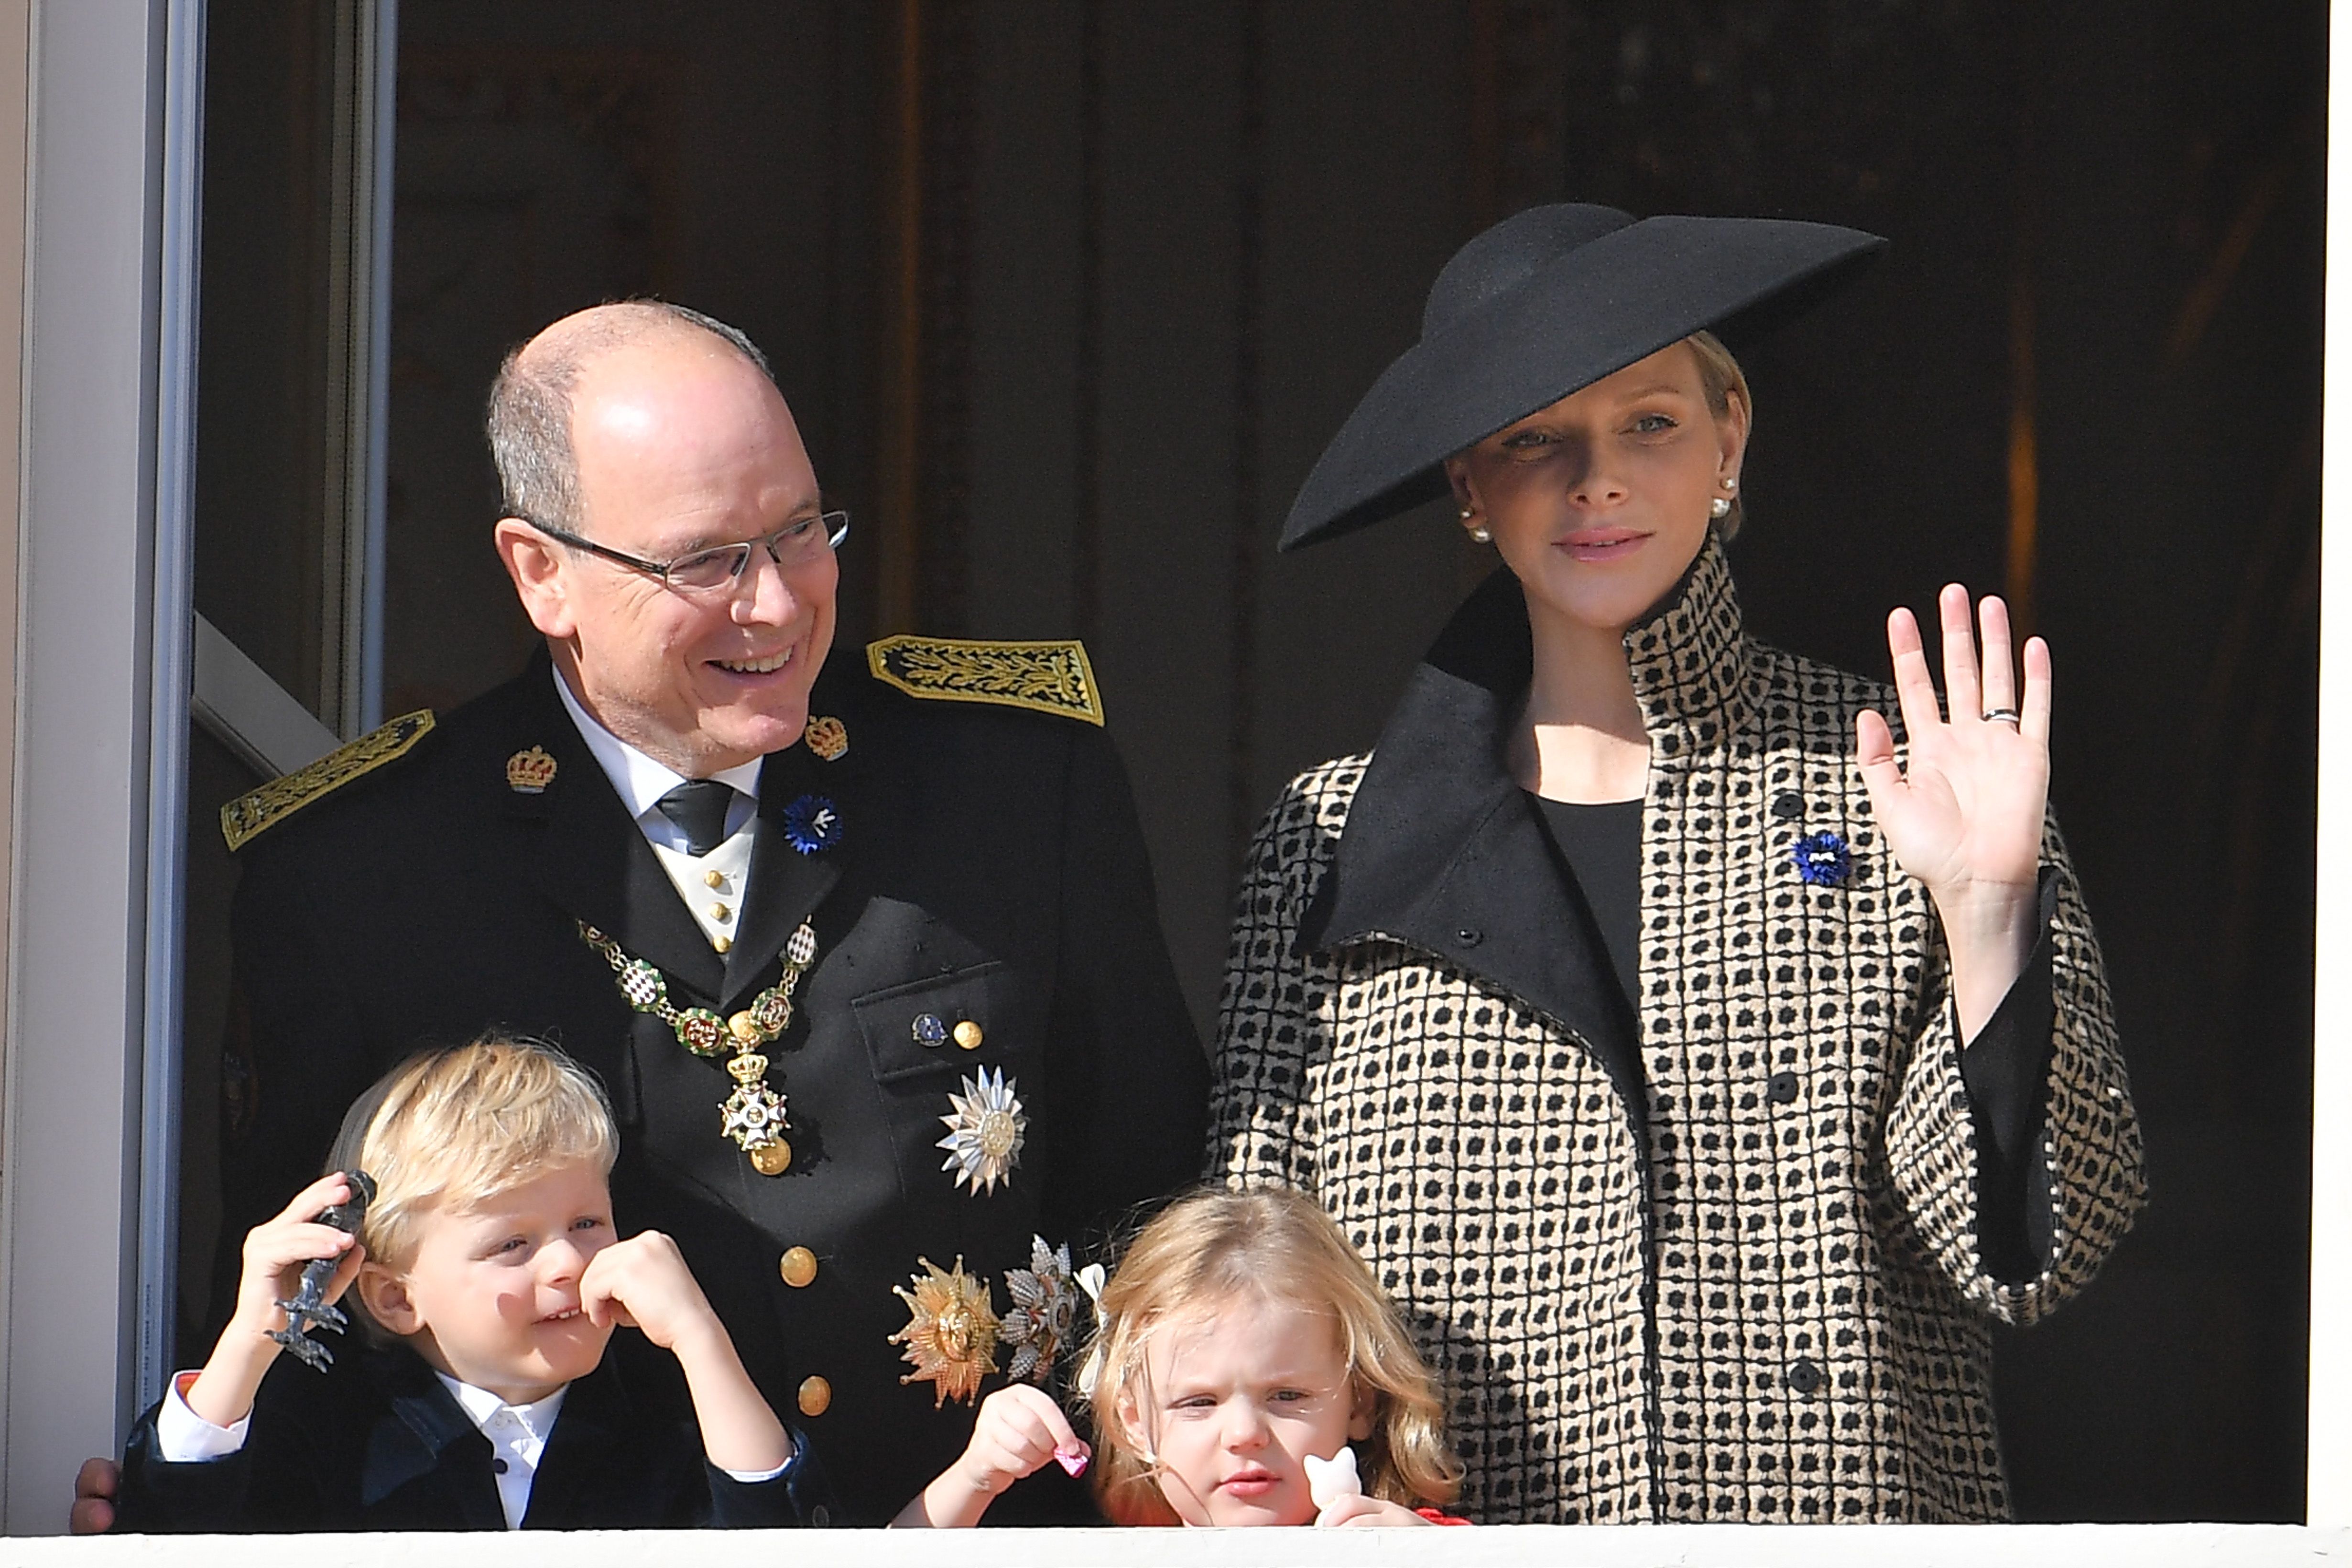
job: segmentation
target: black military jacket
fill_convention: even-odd
[[[811,707],[846,726],[848,750],[830,763],[797,744],[763,764],[752,873],[732,949],[722,958],[700,931],[560,703],[546,660],[450,715],[404,754],[271,826],[247,847],[232,925],[243,1019],[231,1025],[224,1250],[317,1173],[345,1107],[372,1081],[423,1042],[459,1042],[493,1025],[550,1039],[602,1075],[624,1131],[614,1194],[623,1233],[651,1226],[675,1236],[777,1414],[806,1430],[850,1521],[882,1521],[961,1450],[971,1413],[915,1383],[888,1336],[908,1321],[898,1296],[925,1258],[983,1274],[1004,1310],[1003,1270],[1028,1263],[1033,1235],[1071,1241],[1193,1176],[1202,1147],[1206,1068],[1158,928],[1150,869],[1122,767],[1102,729],[1067,717],[905,695],[857,667],[854,652],[827,665]],[[720,1132],[719,1107],[733,1088],[720,1062],[690,1056],[658,1018],[632,1011],[577,926],[586,921],[667,975],[673,1003],[733,1012],[778,978],[781,946],[805,917],[819,946],[767,1078],[787,1096],[793,1160],[782,1175],[763,1177]],[[941,1168],[950,1097],[981,1068],[1002,1073],[1026,1111],[1026,1141],[1008,1183],[977,1196]],[[812,795],[833,803],[843,834],[831,849],[800,855],[780,827],[788,807]],[[1014,1489],[1004,1520],[1084,1510],[1057,1475]],[[556,763],[538,794],[509,784],[509,760],[537,746]],[[978,1048],[920,1043],[917,1023],[978,1024]],[[815,1255],[815,1279],[796,1289],[780,1278],[781,1255],[798,1247]]]
[[[245,1447],[211,1461],[171,1463],[159,1457],[155,1408],[142,1416],[127,1446],[118,1530],[158,1533],[505,1530],[491,1445],[422,1360],[404,1347],[352,1353],[341,1375],[321,1377],[290,1357],[281,1358],[262,1382]],[[824,1492],[815,1460],[805,1454],[772,1481],[740,1482],[707,1462],[694,1424],[633,1399],[627,1378],[609,1361],[570,1385],[535,1474],[523,1529],[760,1528],[803,1523]]]

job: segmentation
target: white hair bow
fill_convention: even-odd
[[[1108,1336],[1108,1319],[1102,1305],[1101,1294],[1107,1281],[1107,1272],[1099,1263],[1092,1263],[1076,1271],[1073,1277],[1093,1303],[1094,1330],[1088,1348],[1076,1374],[1076,1388],[1081,1397],[1092,1401],[1104,1363],[1104,1345]]]

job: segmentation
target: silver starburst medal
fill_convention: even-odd
[[[975,1194],[990,1193],[1015,1169],[1025,1139],[1026,1119],[1013,1082],[997,1070],[983,1067],[973,1076],[961,1079],[962,1094],[950,1093],[952,1113],[940,1118],[950,1132],[935,1145],[949,1152],[941,1169],[954,1176],[953,1186],[968,1184]]]
[[[1006,1373],[1014,1380],[1027,1379],[1043,1385],[1047,1382],[1061,1347],[1069,1342],[1076,1312],[1068,1245],[1049,1250],[1042,1237],[1034,1237],[1031,1268],[1008,1269],[1003,1277],[1013,1306],[1001,1320],[999,1342],[1014,1348]]]

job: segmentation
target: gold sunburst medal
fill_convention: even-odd
[[[1000,1327],[985,1279],[965,1274],[961,1255],[950,1270],[941,1271],[926,1258],[919,1258],[923,1273],[910,1277],[914,1288],[892,1287],[909,1310],[909,1324],[889,1336],[888,1342],[902,1346],[902,1356],[915,1370],[899,1377],[902,1384],[929,1380],[934,1385],[936,1409],[950,1397],[974,1402],[982,1378],[997,1371],[994,1356]]]

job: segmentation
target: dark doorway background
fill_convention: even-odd
[[[1826,219],[1889,235],[1892,256],[1858,290],[1748,356],[1759,409],[1738,567],[1752,626],[1769,639],[1866,671],[1884,668],[1883,616],[1954,578],[2006,590],[2058,653],[2057,800],[2105,941],[2152,1164],[2147,1214],[2086,1300],[2000,1350],[1999,1404],[2017,1506],[2029,1520],[2296,1520],[2304,1507],[2325,4],[2229,9],[2175,0],[401,0],[385,711],[458,702],[516,668],[529,637],[487,543],[498,494],[477,431],[481,395],[503,349],[559,313],[610,297],[657,291],[740,323],[772,353],[832,497],[858,518],[845,563],[841,646],[886,631],[1087,639],[1152,839],[1168,933],[1202,1028],[1211,1028],[1234,866],[1255,816],[1298,767],[1372,742],[1401,679],[1462,591],[1490,565],[1434,514],[1277,560],[1272,534],[1321,442],[1415,328],[1423,289],[1451,250],[1484,224],[1540,200]],[[307,232],[208,195],[199,509],[226,517],[287,464],[233,378],[287,395],[299,355],[241,335],[283,309],[269,257],[299,279]],[[272,142],[219,105],[208,181],[232,191],[227,156],[266,171]],[[222,1008],[192,919],[190,1039],[216,1041]],[[216,623],[234,625],[239,576],[198,563]],[[237,30],[221,18],[270,5],[215,1],[214,84]]]

